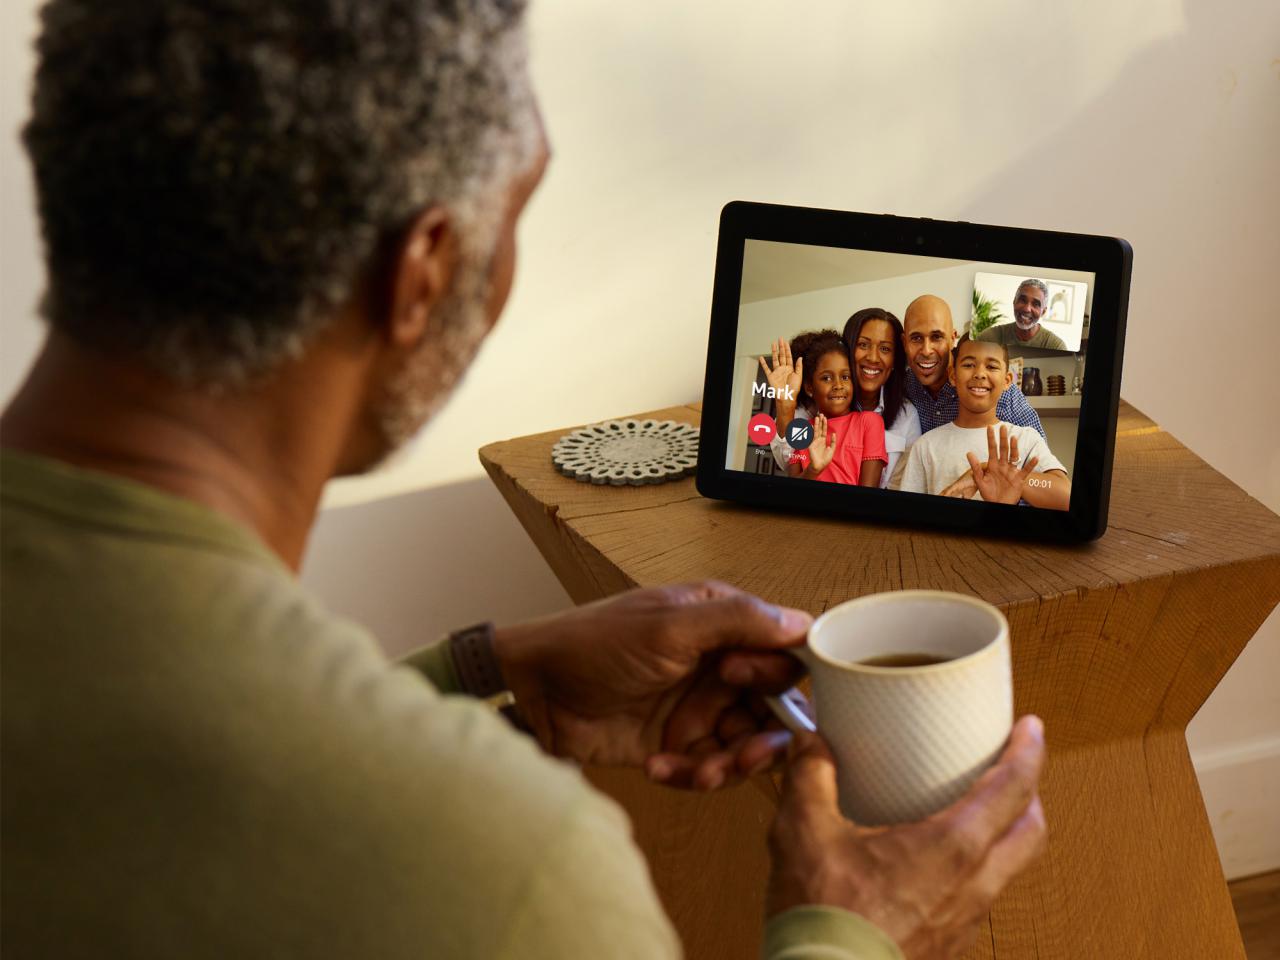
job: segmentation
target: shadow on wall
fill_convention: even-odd
[[[369,628],[389,655],[395,656],[435,639],[447,632],[483,620],[507,623],[547,614],[573,605],[487,476],[373,502],[326,510],[318,518],[302,568],[301,582],[322,598],[328,608]]]
[[[1257,317],[1257,271],[1280,261],[1280,232],[1275,231],[1274,150],[1279,118],[1280,66],[1274,39],[1280,32],[1280,9],[1260,4],[1214,4],[1204,0],[1184,0],[1186,32],[1151,45],[1129,62],[1106,90],[1061,128],[1047,128],[1034,150],[996,174],[954,215],[975,221],[1121,235],[1133,243],[1135,258],[1122,394],[1203,457],[1273,509],[1280,509],[1280,473],[1265,444],[1240,444],[1232,431],[1224,431],[1197,391],[1177,388],[1193,377],[1196,361],[1192,352],[1206,314],[1216,322]],[[1235,360],[1230,391],[1234,410],[1271,409],[1279,398],[1264,355],[1241,351]],[[1046,118],[1007,117],[1004,131],[1011,137],[1033,130]],[[1053,224],[1043,223],[1045,209],[1054,211]]]

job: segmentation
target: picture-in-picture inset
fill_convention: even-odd
[[[1000,343],[1012,348],[1040,349],[1074,353],[1080,349],[1084,322],[1087,285],[1082,282],[1045,279],[1012,274],[979,272],[975,274],[972,311],[969,332],[975,339]]]

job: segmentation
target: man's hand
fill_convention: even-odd
[[[1010,436],[1007,426],[1002,424],[1000,428],[998,445],[993,426],[987,426],[988,460],[984,466],[973,453],[966,454],[971,468],[975,485],[986,502],[1016,504],[1022,497],[1024,483],[1034,470],[1039,458],[1033,457],[1019,467],[1018,445],[1016,436]]]
[[[798,736],[769,845],[773,864],[767,902],[768,916],[805,904],[834,906],[858,913],[894,939],[907,958],[947,958],[961,953],[972,943],[996,896],[1045,849],[1047,830],[1036,786],[1044,758],[1043,728],[1037,717],[1020,718],[999,761],[956,804],[921,822],[890,827],[863,828],[843,818],[838,809],[835,763],[823,740],[812,734]]]
[[[496,631],[494,647],[522,715],[546,751],[585,763],[644,766],[650,778],[675,786],[712,789],[768,766],[784,751],[789,736],[777,729],[759,695],[784,691],[804,670],[783,648],[801,645],[812,619],[804,612],[774,606],[725,584],[709,582],[635,591],[577,608],[558,617]]]

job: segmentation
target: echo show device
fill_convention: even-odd
[[[1127,241],[1109,237],[732,201],[721,212],[696,485],[709,498],[796,511],[819,512],[890,523],[1061,541],[1094,540],[1106,526],[1132,253]]]

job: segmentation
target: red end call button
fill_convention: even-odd
[[[773,418],[765,413],[758,413],[750,419],[748,435],[751,442],[760,445],[769,445],[774,438],[776,429]]]

